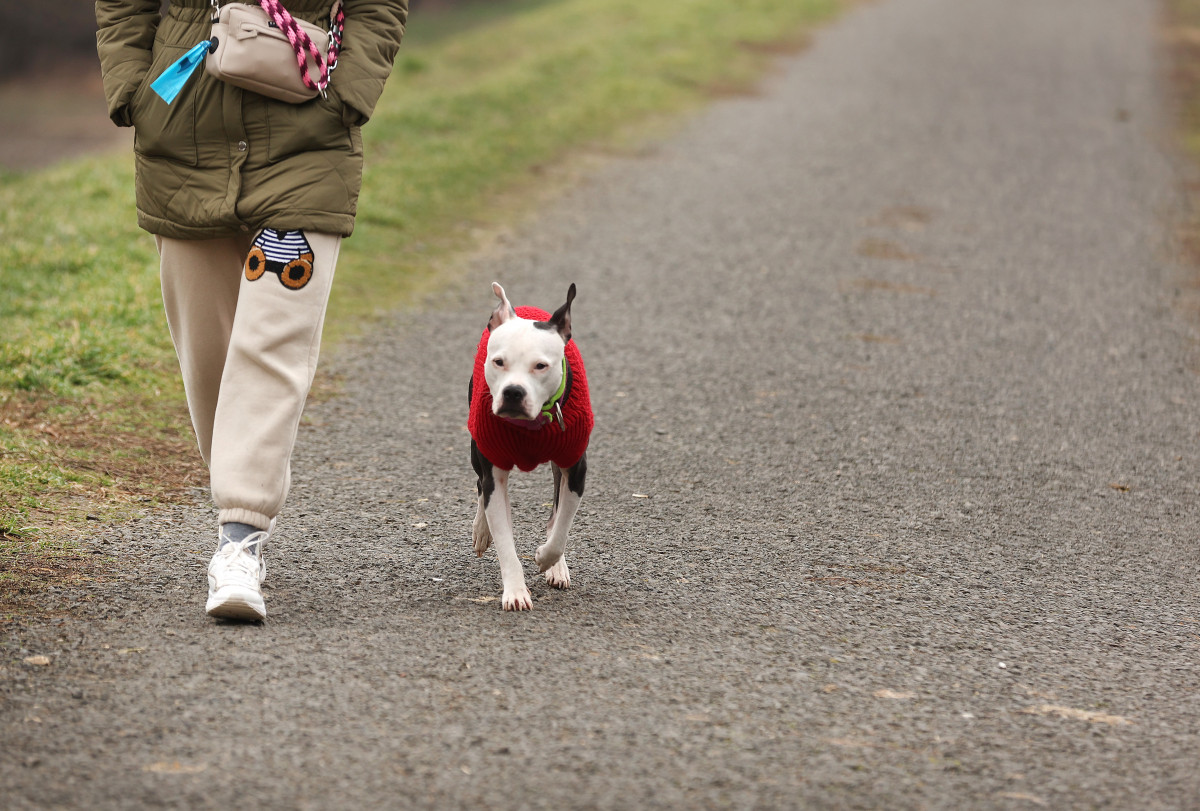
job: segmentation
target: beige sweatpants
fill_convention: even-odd
[[[269,231],[254,235],[207,240],[181,240],[156,237],[160,258],[161,283],[168,324],[178,356],[191,417],[201,453],[210,470],[212,498],[219,510],[219,522],[242,522],[265,530],[281,509],[290,487],[290,461],[304,404],[315,374],[323,322],[341,242],[340,236],[303,232],[313,257],[311,277],[300,286],[295,275],[285,284],[285,273],[260,270],[261,252],[247,265],[247,256]],[[246,267],[254,267],[261,274],[252,280]]]

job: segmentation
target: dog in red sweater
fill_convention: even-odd
[[[470,388],[469,430],[472,438],[471,461],[478,478],[478,506],[473,528],[474,551],[481,557],[491,543],[496,546],[502,577],[504,610],[531,610],[532,600],[515,547],[507,480],[514,466],[528,472],[547,462],[552,466],[554,497],[546,541],[536,550],[535,561],[551,587],[566,589],[571,581],[563,550],[583,494],[586,475],[586,448],[594,425],[583,362],[571,333],[571,305],[577,292],[574,283],[569,286],[566,302],[552,314],[533,307],[513,308],[499,283],[491,286],[500,301],[479,341]]]

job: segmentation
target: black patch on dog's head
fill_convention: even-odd
[[[576,285],[571,283],[568,290],[566,302],[558,308],[547,322],[539,322],[538,326],[548,329],[553,329],[559,333],[565,343],[569,342],[572,336],[571,323],[571,305],[576,295]]]

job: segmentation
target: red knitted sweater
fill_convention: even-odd
[[[468,422],[469,431],[483,456],[496,467],[509,471],[515,466],[527,472],[550,460],[563,469],[574,466],[585,453],[594,422],[583,361],[574,341],[569,341],[564,348],[570,375],[568,388],[560,403],[566,430],[562,430],[558,422],[541,423],[530,421],[529,427],[495,416],[492,411],[492,397],[485,378],[487,347],[490,331],[485,328],[478,346],[472,380],[472,393]],[[549,321],[550,314],[535,307],[516,307],[517,316],[530,320]]]

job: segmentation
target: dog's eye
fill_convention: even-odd
[[[504,368],[504,360],[498,357],[493,360],[493,365],[500,368]]]
[[[538,371],[544,371],[549,368],[548,363],[540,362],[535,365],[535,369]]]

